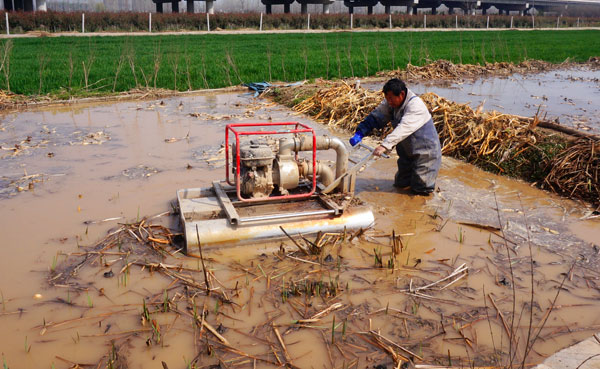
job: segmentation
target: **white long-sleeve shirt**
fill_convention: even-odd
[[[403,103],[399,108],[395,109],[389,106],[386,99],[371,113],[378,122],[379,126],[383,127],[387,122],[391,122],[394,129],[383,141],[381,145],[390,150],[399,143],[426,124],[432,118],[425,103],[414,93],[411,90],[407,89],[406,97]]]

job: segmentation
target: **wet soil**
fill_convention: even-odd
[[[509,351],[518,351],[521,360],[529,327],[545,326],[526,362],[535,364],[551,353],[598,331],[600,218],[583,204],[565,200],[519,182],[487,173],[445,157],[436,193],[427,199],[393,188],[394,159],[378,160],[358,176],[357,196],[372,207],[376,217],[376,227],[351,241],[331,243],[317,255],[301,255],[290,241],[209,251],[203,255],[215,289],[208,298],[202,291],[204,280],[200,259],[182,256],[171,246],[164,246],[164,257],[143,243],[132,249],[125,237],[78,269],[77,275],[57,282],[57,272],[76,266],[81,256],[110,232],[154,214],[163,214],[154,220],[177,231],[176,217],[170,214],[177,189],[209,186],[213,180],[222,179],[224,124],[234,122],[299,121],[315,127],[319,132],[347,137],[346,133],[330,132],[281,106],[237,93],[130,102],[71,105],[3,114],[0,124],[0,188],[2,246],[0,250],[1,327],[0,345],[7,367],[73,367],[75,363],[103,367],[156,367],[186,367],[196,358],[196,368],[219,364],[224,367],[275,367],[280,362],[291,362],[297,367],[353,367],[390,366],[393,360],[378,342],[383,335],[424,359],[416,362],[462,365],[506,364]],[[224,348],[215,334],[199,328],[195,316],[201,316],[245,356]],[[424,289],[418,288],[443,279],[463,264],[469,271],[447,287],[454,278]],[[391,233],[399,234],[400,251],[394,256]],[[312,317],[325,310],[318,320],[300,324],[292,322]],[[528,307],[533,296],[531,325]],[[514,332],[512,344],[506,332]],[[307,287],[319,285],[319,292]]]

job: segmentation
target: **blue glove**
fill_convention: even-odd
[[[357,131],[354,135],[354,136],[350,138],[349,143],[350,141],[351,146],[355,146],[361,141],[364,136],[363,135],[360,131]]]

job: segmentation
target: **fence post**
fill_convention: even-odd
[[[150,34],[152,31],[152,17],[151,12],[149,12],[148,25],[148,30]]]
[[[393,15],[389,14],[389,28],[391,29],[393,28],[392,23],[392,16]]]
[[[350,17],[350,29],[353,29],[353,15],[351,12]]]
[[[532,28],[535,28],[535,19],[533,14],[533,10],[532,12]]]
[[[512,29],[513,27],[513,16],[511,16],[510,28]]]
[[[260,21],[259,30],[262,31],[263,15],[263,14],[261,11],[260,17]]]
[[[85,33],[85,13],[82,13],[82,33]]]
[[[310,13],[308,13],[307,22],[307,29],[310,30]]]
[[[9,26],[8,12],[5,13],[6,25],[6,34],[9,35],[10,35]]]
[[[207,21],[207,31],[210,32],[210,23],[209,14],[207,11],[206,15]]]
[[[426,28],[426,14],[424,14],[424,23],[423,27]]]
[[[577,28],[579,28],[580,24],[580,18],[577,18]],[[8,20],[7,23],[8,25]],[[8,30],[8,27],[7,28]]]
[[[559,23],[560,17],[561,16],[557,17],[557,23],[556,27],[558,30],[559,26]]]
[[[489,29],[489,20],[490,18],[488,14],[487,19],[487,21],[486,28]]]
[[[458,18],[456,14],[455,19],[455,28],[459,29],[458,28]]]

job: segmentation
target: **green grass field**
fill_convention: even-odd
[[[58,97],[79,96],[125,91],[135,88],[152,87],[181,90],[215,88],[248,82],[269,81],[293,81],[316,78],[331,79],[374,75],[378,71],[404,67],[408,62],[419,66],[438,59],[446,59],[455,63],[518,62],[528,59],[538,59],[553,62],[561,62],[568,58],[574,61],[586,61],[590,56],[600,56],[600,31],[594,30],[563,31],[499,31],[395,32],[351,32],[279,34],[228,34],[107,37],[68,37],[3,39],[0,44],[0,89],[27,95],[51,94]]]

